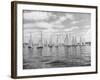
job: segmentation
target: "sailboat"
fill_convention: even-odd
[[[85,46],[85,41],[82,41],[84,40],[80,37],[79,47],[80,46]]]
[[[33,43],[32,38],[32,34],[30,32],[30,39],[28,44],[28,48],[33,48]]]
[[[44,46],[47,47],[48,46],[47,41],[46,39],[44,42]]]
[[[75,36],[73,36],[72,39],[72,46],[75,47],[77,46],[77,41]]]
[[[57,36],[55,48],[56,46],[58,49],[59,44],[58,43],[58,34]]]
[[[68,34],[67,33],[64,41],[64,46],[69,47],[71,46],[71,42],[70,42]]]
[[[51,35],[50,40],[48,45],[51,49],[53,46],[52,37]]]
[[[42,37],[42,30],[40,33],[41,37],[38,43],[37,49],[42,48],[43,48]]]

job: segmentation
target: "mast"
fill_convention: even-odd
[[[43,48],[42,37],[42,31],[40,31],[40,38],[39,43],[37,48]]]
[[[68,35],[67,33],[64,41],[65,45],[69,45]]]
[[[44,46],[48,47],[47,46],[47,39],[45,39],[44,42]]]
[[[33,48],[33,43],[32,38],[32,34],[30,32],[30,36],[28,48]]]
[[[82,38],[80,36],[80,46],[82,46]]]
[[[58,34],[57,36],[56,43],[55,47],[58,47]]]
[[[42,32],[41,30],[41,46],[43,41],[42,39],[42,35],[43,37]]]
[[[74,45],[74,35],[72,38],[72,45]]]
[[[50,36],[49,45],[49,47],[53,48],[51,47],[53,47],[52,40],[52,36]]]
[[[72,35],[68,34],[68,45],[71,46],[72,45],[71,36]]]
[[[77,40],[75,35],[75,45],[77,45]]]
[[[76,36],[73,36],[72,41],[72,45],[74,46],[78,45],[77,44]]]

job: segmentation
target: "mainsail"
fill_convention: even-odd
[[[73,36],[72,39],[72,46],[77,46],[77,43],[76,36]]]
[[[53,47],[52,35],[51,34],[48,46],[51,48]]]
[[[38,48],[43,48],[42,37],[42,31],[40,31],[40,37],[37,48],[40,49]]]
[[[59,36],[57,34],[56,43],[55,47],[58,47],[59,45],[59,41],[58,43]]]
[[[33,44],[32,35],[30,32],[30,37],[28,45],[28,48],[33,48]]]
[[[64,42],[65,47],[66,46],[71,46],[71,42],[70,35],[66,34]]]

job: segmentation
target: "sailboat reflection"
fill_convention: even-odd
[[[90,66],[91,64],[91,53],[90,55],[91,51],[91,47],[90,43],[92,42],[85,42],[81,36],[78,40],[77,37],[77,36],[69,34],[70,33],[57,33],[53,34],[53,33],[47,37],[49,37],[48,39],[43,32],[44,31],[39,31],[39,36],[37,40],[37,43],[35,43],[32,33],[30,33],[30,39],[29,37],[28,47],[25,46],[28,46],[24,44],[25,47],[23,48],[24,54],[24,68],[26,69],[33,68],[31,69],[40,68],[44,68],[61,67],[65,67],[82,66]],[[31,55],[28,57],[26,56]],[[44,37],[45,35],[45,39]]]

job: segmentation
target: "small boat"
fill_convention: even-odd
[[[37,49],[41,49],[40,48],[42,49],[43,47],[43,45],[40,40],[39,43],[37,47]]]
[[[77,47],[77,41],[75,36],[73,36],[72,39],[72,47]]]
[[[30,33],[30,39],[28,44],[28,48],[33,48],[33,44],[32,35]]]
[[[39,41],[39,43],[37,47],[37,49],[41,49],[40,48],[42,49],[43,48],[42,37],[42,31],[39,33],[41,33],[41,37]]]
[[[59,47],[58,40],[58,34],[57,36],[56,43],[55,47],[58,48]]]
[[[41,48],[42,50],[43,46],[42,47],[41,45],[36,48],[39,49]]]
[[[52,48],[53,46],[52,37],[51,37],[49,42],[48,47]]]
[[[70,41],[69,36],[67,33],[64,41],[64,46],[67,47],[71,47],[71,41],[70,43],[71,39]]]
[[[80,36],[80,40],[79,44],[80,48],[81,46],[85,46],[85,40],[84,42]]]
[[[47,41],[48,40],[45,40],[44,45],[46,48],[48,46]]]

